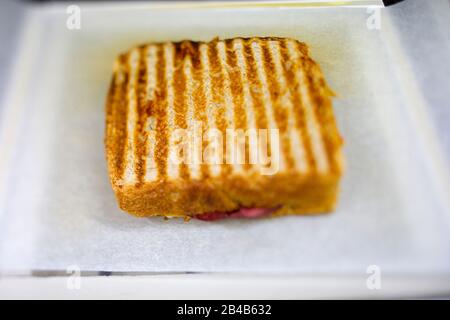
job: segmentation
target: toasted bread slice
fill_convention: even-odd
[[[269,215],[310,214],[330,211],[335,207],[343,165],[341,150],[342,140],[336,127],[330,99],[332,95],[317,64],[311,59],[306,45],[293,39],[271,38],[237,38],[226,40],[214,40],[208,43],[188,41],[145,44],[120,55],[116,61],[106,105],[106,153],[111,182],[121,209],[138,216],[200,217],[213,213],[232,213],[244,208],[266,208]],[[179,161],[180,151],[179,129],[189,133],[189,142],[199,128],[227,137],[229,132],[266,129],[277,134],[266,139],[266,162],[250,162],[251,154],[258,154],[264,146],[245,138],[244,149],[227,150],[228,143],[189,144],[190,148],[181,148],[185,161]],[[205,140],[205,133],[198,136]],[[223,151],[220,162],[217,157]],[[209,145],[215,146],[206,152]]]

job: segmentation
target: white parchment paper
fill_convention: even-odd
[[[377,265],[384,270],[394,272],[448,272],[450,268],[449,213],[434,155],[429,148],[431,135],[424,135],[427,118],[417,118],[417,106],[411,104],[407,83],[414,83],[414,78],[399,68],[398,60],[404,58],[388,18],[381,12],[381,30],[368,30],[367,20],[373,13],[361,8],[293,9],[155,9],[144,5],[138,9],[112,10],[82,6],[81,30],[67,30],[65,10],[57,7],[32,11],[29,16],[20,58],[19,72],[8,107],[16,110],[17,135],[11,138],[11,160],[5,164],[6,174],[0,200],[0,270],[64,270],[71,265],[77,265],[83,270],[168,272],[177,271],[314,272],[365,272],[368,265]],[[104,129],[104,101],[109,83],[113,58],[120,52],[140,42],[183,39],[206,40],[216,37],[251,36],[293,36],[310,44],[313,56],[320,64],[332,88],[336,91],[335,110],[340,129],[345,139],[346,169],[338,208],[333,214],[314,217],[289,217],[248,221],[209,222],[135,218],[119,211],[107,177],[103,143]]]

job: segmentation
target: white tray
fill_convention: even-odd
[[[365,24],[372,13],[363,8],[190,8],[185,5],[175,6],[136,4],[126,7],[122,5],[82,5],[81,30],[66,29],[66,5],[48,5],[31,9],[27,16],[18,57],[0,122],[0,269],[5,274],[41,270],[65,270],[74,264],[84,271],[146,272],[215,272],[305,276],[309,274],[338,276],[351,275],[362,278],[361,287],[365,288],[366,269],[376,264],[384,275],[408,277],[412,280],[419,274],[450,279],[450,214],[448,168],[441,155],[441,149],[427,115],[427,106],[406,61],[404,53],[388,14],[382,14],[382,30],[369,30]],[[180,220],[138,219],[123,213],[118,209],[107,177],[103,144],[104,118],[104,101],[110,78],[113,59],[118,53],[142,42],[185,39],[206,40],[216,37],[253,36],[293,36],[308,43],[331,86],[339,94],[334,105],[339,126],[344,137],[347,167],[338,208],[333,214],[314,217],[290,217],[252,221],[184,222]]]

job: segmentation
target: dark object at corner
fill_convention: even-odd
[[[386,6],[393,5],[399,2],[401,2],[404,0],[383,0],[384,5]]]

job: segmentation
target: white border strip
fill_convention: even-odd
[[[176,299],[322,299],[330,298],[335,299],[370,298],[415,298],[450,297],[450,274],[442,275],[384,275],[379,289],[369,289],[366,282],[368,275],[364,274],[360,276],[338,275],[331,276],[321,275],[259,275],[239,274],[235,275],[227,274],[176,274],[174,275],[114,276],[104,276],[78,277],[73,276],[53,277],[22,277],[0,278],[0,299]],[[79,290],[73,285],[79,283]]]
[[[81,5],[83,11],[116,11],[139,10],[157,10],[165,9],[169,10],[186,9],[209,9],[258,8],[262,9],[266,8],[315,8],[338,7],[384,7],[383,0],[303,0],[257,1],[197,1],[154,1],[148,2],[136,1],[132,1],[112,3],[92,2],[88,3],[82,2],[70,2],[46,3],[39,6],[44,7],[51,13],[59,13],[66,10],[67,6],[73,4]]]

